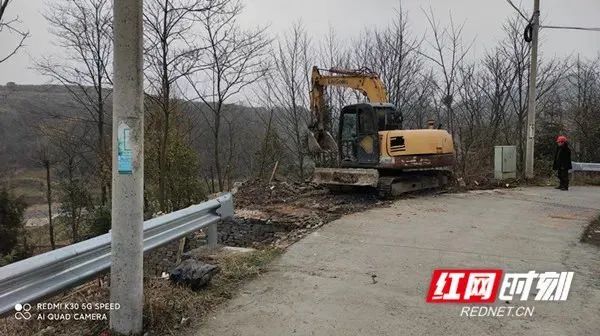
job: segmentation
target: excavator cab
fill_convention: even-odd
[[[341,110],[338,140],[340,147],[340,164],[343,166],[374,166],[379,163],[380,151],[380,140],[378,132],[388,130],[401,129],[402,117],[392,104],[387,104],[377,103],[375,104],[367,103],[346,106]]]

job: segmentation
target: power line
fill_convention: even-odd
[[[514,4],[511,0],[506,0],[520,15],[523,19],[529,22],[531,20],[525,16],[519,8],[515,5]]]
[[[600,27],[586,27],[564,26],[544,25],[540,25],[540,28],[557,29],[579,30],[588,31],[600,31]],[[525,16],[521,10],[510,0],[506,0],[509,5],[514,8],[523,19],[529,22],[531,20],[526,16]]]
[[[584,27],[564,26],[544,25],[543,25],[539,27],[541,28],[558,29],[583,30],[586,31],[600,31],[600,28],[596,27]]]

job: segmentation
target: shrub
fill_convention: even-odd
[[[102,206],[95,209],[94,210],[91,217],[90,230],[90,234],[94,236],[102,235],[103,234],[108,233],[111,228],[111,209],[106,206]]]
[[[0,263],[9,263],[17,259],[24,258],[27,254],[27,246],[24,231],[24,213],[26,205],[20,198],[13,197],[7,190],[1,189],[0,192],[0,254],[3,260]]]

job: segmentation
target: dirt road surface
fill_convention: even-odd
[[[326,225],[292,246],[270,266],[270,272],[246,285],[239,294],[200,324],[193,335],[459,335],[598,335],[600,328],[600,248],[578,242],[587,221],[600,211],[600,187],[573,187],[568,193],[549,188],[524,188],[426,196],[395,201],[391,206],[346,216]],[[425,297],[434,268],[500,268],[506,272],[549,271],[575,271],[568,300],[564,302],[515,301],[510,303],[496,301],[493,305],[522,305],[534,308],[533,317],[460,317],[462,304],[426,304]]]

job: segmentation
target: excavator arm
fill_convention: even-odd
[[[333,69],[325,70],[330,74],[322,75],[318,67],[314,66],[312,70],[310,98],[311,102],[311,112],[313,116],[313,123],[311,127],[312,134],[309,140],[309,150],[312,152],[329,151],[333,151],[337,150],[337,146],[333,138],[326,129],[326,125],[330,120],[330,112],[326,105],[325,96],[325,91],[328,86],[333,86],[350,88],[358,91],[367,97],[370,102],[375,103],[388,103],[388,95],[383,83],[377,74],[367,69],[352,70],[338,69]]]

